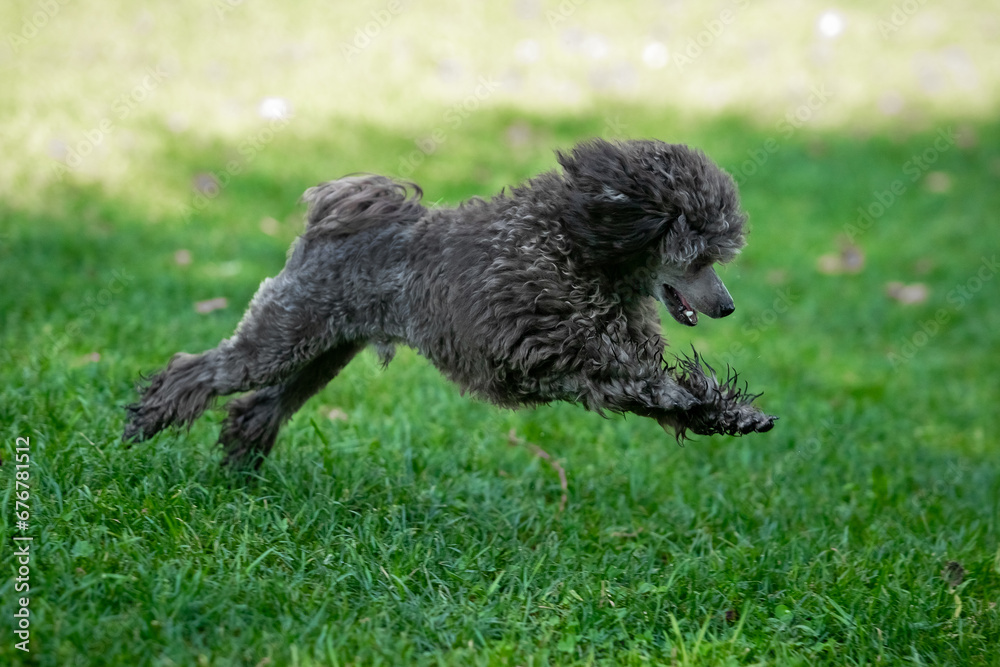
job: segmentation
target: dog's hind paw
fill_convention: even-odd
[[[147,441],[166,427],[168,423],[161,412],[151,408],[141,402],[125,406],[127,415],[123,430],[122,441],[129,444]]]

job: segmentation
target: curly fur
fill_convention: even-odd
[[[710,266],[733,259],[745,242],[745,221],[734,181],[699,151],[651,140],[614,143],[594,139],[557,156],[563,172],[547,172],[489,200],[473,199],[455,208],[425,208],[420,202],[421,188],[373,175],[355,175],[314,187],[303,196],[309,205],[305,232],[296,242],[282,273],[264,281],[233,336],[201,355],[179,355],[143,390],[140,401],[130,407],[124,438],[142,440],[173,424],[190,424],[216,397],[238,392],[252,392],[230,403],[220,439],[228,462],[257,465],[272,447],[281,424],[341,370],[361,348],[372,344],[387,364],[397,343],[414,347],[460,387],[498,405],[513,407],[565,399],[599,412],[631,412],[650,417],[684,437],[685,432],[739,434],[770,429],[775,419],[752,406],[753,396],[737,389],[734,376],[721,383],[695,356],[666,365],[656,300],[660,299],[679,323],[694,326],[698,312],[721,318],[734,310],[731,296]]]

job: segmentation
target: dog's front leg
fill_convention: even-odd
[[[588,377],[579,384],[575,383],[566,398],[583,403],[588,409],[601,413],[608,411],[634,414],[659,420],[668,420],[675,416],[679,417],[698,406],[700,400],[664,372],[649,368],[649,373],[634,377]]]
[[[706,370],[696,356],[692,359],[680,359],[676,365],[661,369],[652,365],[629,369],[631,373],[611,376],[604,374],[588,377],[581,383],[573,383],[566,398],[581,402],[589,409],[599,412],[610,411],[631,413],[655,419],[663,428],[683,439],[688,431],[701,435],[725,434],[739,435],[770,430],[777,418],[764,413],[752,404],[756,397],[737,386],[735,374],[720,384],[711,368]]]
[[[751,403],[756,397],[735,386],[734,382],[719,384],[713,374],[706,374],[700,365],[673,369],[674,376],[664,373],[652,373],[643,379],[627,378],[592,378],[576,389],[576,400],[583,402],[589,409],[600,412],[608,411],[627,412],[655,419],[664,429],[674,433],[679,438],[684,438],[688,431],[701,435],[723,434],[739,435],[770,430],[776,418],[762,412]]]
[[[763,412],[752,404],[759,395],[750,394],[745,385],[742,389],[738,384],[738,375],[731,371],[725,381],[720,383],[712,368],[704,366],[696,353],[691,358],[679,357],[677,365],[670,369],[678,385],[692,394],[696,400],[692,407],[682,412],[674,412],[657,417],[658,421],[665,429],[669,427],[680,437],[684,437],[686,430],[702,435],[722,434],[731,435],[742,435],[754,432],[765,432],[771,430],[777,417]]]

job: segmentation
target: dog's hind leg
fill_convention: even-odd
[[[229,413],[220,433],[219,442],[224,449],[223,465],[258,468],[272,448],[280,428],[310,397],[319,391],[342,370],[363,347],[364,343],[344,343],[328,350],[313,360],[283,383],[266,387],[232,401],[226,406]]]
[[[200,415],[218,392],[215,389],[215,359],[220,355],[217,348],[201,354],[177,353],[169,362],[166,369],[152,377],[148,386],[142,390],[140,401],[126,407],[128,418],[124,429],[123,440],[128,441],[146,440],[167,427],[176,424],[182,425],[190,423]]]
[[[316,312],[317,295],[299,292],[295,277],[286,271],[276,278],[265,281],[233,336],[213,349],[197,355],[181,353],[174,356],[165,370],[153,377],[138,403],[128,406],[128,418],[123,437],[127,441],[147,439],[168,426],[190,424],[206,409],[215,397],[282,384],[332,347],[345,343],[331,339],[335,334],[327,318]]]

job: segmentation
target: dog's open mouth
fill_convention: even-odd
[[[664,290],[665,304],[671,316],[680,323],[687,326],[695,326],[698,321],[697,313],[680,292],[668,284],[663,284]]]

